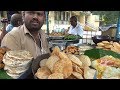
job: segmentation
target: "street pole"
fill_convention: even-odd
[[[119,41],[120,39],[120,11],[118,17],[117,27],[115,39]]]
[[[47,35],[49,35],[49,11],[46,11],[46,18],[47,30]]]
[[[120,12],[119,10],[118,18],[117,27],[115,39],[119,41],[120,39]]]

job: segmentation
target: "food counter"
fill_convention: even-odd
[[[89,44],[81,44],[77,46],[73,46],[75,45],[73,44],[66,46],[66,43],[70,40],[61,40],[60,38],[56,40],[52,38],[53,39],[49,41],[51,41],[54,48],[53,49],[51,53],[52,54],[44,54],[40,56],[39,56],[32,62],[31,67],[18,78],[16,79],[28,79],[26,78],[33,79],[120,79],[120,44],[116,42],[109,42],[103,41],[99,43],[95,46],[93,46]],[[0,69],[0,78],[3,79],[12,79],[7,74],[4,69]],[[62,47],[63,45],[65,47]],[[58,47],[55,46],[60,46]],[[32,77],[30,76],[33,75]],[[6,77],[3,77],[4,76]]]
[[[69,45],[72,44],[79,43],[79,37],[75,35],[64,35],[60,36],[49,36],[49,43],[50,47],[54,48],[55,46],[59,46],[60,49],[63,50]]]

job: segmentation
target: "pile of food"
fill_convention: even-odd
[[[9,50],[11,51],[7,51],[3,57],[3,63],[5,64],[4,69],[8,75],[12,77],[13,79],[17,79],[18,78],[27,70],[28,70],[29,66],[30,67],[33,57],[29,51],[23,50],[13,50],[15,51]]]
[[[65,35],[61,32],[53,32],[48,35],[52,36],[63,36]]]
[[[96,48],[100,48],[106,50],[110,50],[115,52],[120,53],[120,44],[117,42],[110,41],[112,42],[104,41],[103,41],[99,43],[98,42]]]
[[[52,52],[50,57],[47,59],[45,59],[41,60],[39,64],[40,64],[40,66],[35,74],[35,76],[39,79],[93,79],[95,72],[95,70],[90,68],[89,66],[91,66],[91,62],[89,57],[85,55],[80,55],[82,56],[76,57],[75,55],[62,52],[58,47],[56,47],[52,50],[54,51]]]
[[[99,79],[120,79],[120,59],[116,58],[112,57],[114,56],[109,56],[107,55],[105,56],[100,58],[93,61],[92,62],[92,67],[96,69],[97,71],[96,78]]]
[[[98,59],[107,55],[112,56],[116,58],[119,58],[120,60],[120,54],[119,54],[115,52],[110,50],[106,50],[93,48],[94,49],[86,50],[84,53],[84,55],[86,55],[90,57],[92,61],[93,60]]]
[[[84,54],[88,56],[90,58],[91,58],[92,61],[90,62],[92,62],[91,67],[92,67],[97,70],[96,71],[95,78],[98,79],[120,79],[120,54],[117,53],[113,51],[109,50],[98,49],[94,48],[95,49],[87,50],[86,50]]]
[[[63,51],[63,52],[72,54],[76,55],[80,55],[85,54],[83,53],[87,50],[89,50],[93,49],[93,46],[91,46],[87,44],[81,44],[80,46],[76,46],[71,44],[72,45],[68,45]]]
[[[64,51],[66,53],[68,53],[78,55],[79,54],[79,50],[77,46],[74,46],[70,45],[72,46],[67,46]]]
[[[0,50],[0,69],[3,69],[4,68],[3,57],[6,52],[10,50],[11,49],[9,49],[5,47],[1,47]]]

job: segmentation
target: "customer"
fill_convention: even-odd
[[[2,23],[3,28],[0,36],[0,43],[4,36],[7,34],[7,32],[11,31],[13,28],[15,28],[23,24],[22,15],[21,14],[18,14],[16,13],[16,14],[14,14],[11,16],[10,24],[7,25],[8,21],[7,19],[4,19],[1,21]],[[7,25],[7,26],[6,26]]]
[[[6,34],[1,43],[1,46],[5,46],[12,50],[27,50],[31,52],[34,58],[34,59],[38,56],[42,54],[45,54],[50,52],[49,50],[48,43],[46,37],[46,35],[42,29],[41,31],[41,27],[43,26],[45,18],[45,11],[23,11],[22,14],[23,14],[23,18],[24,24],[14,29]]]
[[[6,28],[7,33],[8,32],[12,30],[14,28],[12,27],[17,27],[23,24],[22,15],[17,13],[16,13],[11,16],[10,25],[9,23],[7,27]]]
[[[69,29],[68,34],[79,35],[82,37],[83,37],[83,29],[79,22],[78,22],[76,17],[74,16],[73,15],[70,19],[70,21],[71,25]]]

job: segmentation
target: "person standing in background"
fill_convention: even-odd
[[[9,23],[7,27],[6,28],[7,33],[8,32],[12,30],[14,28],[12,27],[17,27],[23,24],[22,15],[17,13],[16,13],[11,16],[10,25]]]
[[[83,28],[77,20],[78,19],[74,16],[73,15],[70,19],[70,21],[71,25],[69,29],[68,34],[78,35],[82,37],[83,37],[83,30],[84,32]]]
[[[8,24],[8,19],[5,19],[1,20],[3,28],[2,27],[2,31],[0,37],[0,44],[4,36],[14,28],[15,28],[23,24],[23,22],[22,15],[17,13],[13,14],[11,17],[10,24]]]
[[[81,37],[83,37],[83,32],[84,32],[83,28],[80,24],[80,22],[78,22],[76,16],[73,16],[70,18],[70,22],[71,26],[69,27],[68,34],[73,35],[77,35]],[[79,44],[83,42],[83,41],[84,40],[80,39],[73,42],[76,44],[76,43]],[[68,44],[69,46],[69,43]]]

